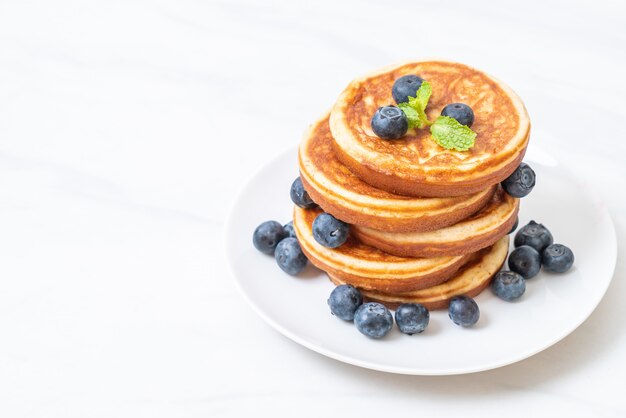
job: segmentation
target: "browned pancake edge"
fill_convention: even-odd
[[[432,287],[432,292],[428,292],[430,288],[422,289],[420,293],[427,293],[427,297],[418,297],[406,292],[395,293],[391,292],[374,291],[367,289],[361,288],[362,293],[365,301],[372,301],[382,303],[390,309],[395,309],[400,305],[406,303],[419,303],[424,305],[427,309],[432,310],[447,309],[450,301],[454,296],[465,295],[471,297],[475,297],[488,287],[496,274],[502,267],[507,257],[508,251],[508,238],[506,241],[498,242],[491,247],[483,249],[476,253],[472,254],[469,261],[452,277],[447,281]],[[497,264],[489,266],[488,274],[475,282],[469,287],[456,291],[451,291],[450,288],[454,289],[455,280],[464,275],[472,274],[474,268],[481,269],[485,268],[483,263],[487,257],[494,257],[498,255]],[[342,279],[329,274],[329,279],[336,285],[344,284]],[[501,254],[496,253],[492,253],[499,245],[501,249]],[[447,289],[438,289],[442,287],[450,287]],[[475,274],[480,274],[479,270]]]
[[[377,248],[390,254],[402,257],[435,257],[461,255],[475,252],[492,245],[505,235],[508,234],[515,223],[519,212],[519,201],[517,201],[515,209],[497,228],[486,233],[469,236],[461,237],[455,240],[444,242],[425,243],[403,242],[400,244],[393,242],[384,239],[384,236],[379,236],[368,231],[357,228],[352,228],[352,233],[362,242],[373,247]],[[476,216],[480,215],[479,211]]]
[[[294,228],[302,250],[310,262],[318,268],[348,283],[360,288],[385,293],[410,292],[430,287],[444,282],[454,275],[470,259],[471,254],[453,257],[443,257],[441,265],[434,265],[431,271],[415,271],[403,272],[404,277],[397,277],[389,278],[384,276],[393,275],[393,261],[399,257],[382,252],[375,248],[365,245],[351,234],[348,239],[339,249],[331,250],[348,254],[356,260],[371,260],[375,258],[389,261],[386,267],[381,270],[363,269],[362,274],[345,272],[340,265],[330,265],[314,251],[316,246],[311,230],[311,225],[316,216],[322,212],[318,209],[302,209],[295,206],[294,213],[302,213],[302,217],[294,216]]]

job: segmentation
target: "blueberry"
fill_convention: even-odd
[[[429,310],[420,304],[408,303],[398,306],[395,312],[395,320],[401,332],[410,335],[423,332],[429,322]]]
[[[449,317],[455,324],[464,327],[468,327],[472,326],[478,322],[480,315],[480,311],[477,304],[473,298],[464,295],[462,296],[456,296],[451,299],[448,310]]]
[[[532,247],[540,253],[548,246],[553,243],[553,237],[549,230],[544,225],[536,223],[533,219],[528,224],[521,228],[515,236],[514,242],[515,248],[523,245],[527,245]]]
[[[539,252],[532,247],[526,245],[522,245],[511,252],[508,259],[508,265],[510,270],[520,274],[525,279],[531,279],[539,273],[541,266],[541,257]]]
[[[372,338],[382,338],[390,331],[393,325],[393,318],[391,312],[382,304],[373,302],[369,302],[359,306],[356,311],[354,317],[354,322],[358,330],[363,334]]]
[[[289,238],[290,237],[297,238],[294,227],[293,226],[293,221],[291,221],[286,224],[283,227],[287,233]]]
[[[529,165],[525,163],[521,163],[519,167],[507,178],[501,183],[506,192],[513,197],[518,198],[524,197],[530,193],[535,185],[535,173]]]
[[[372,118],[371,123],[371,128],[377,136],[383,139],[397,139],[403,137],[406,133],[408,129],[408,120],[404,112],[397,107],[393,106],[386,106],[378,109]]]
[[[308,193],[304,188],[300,177],[297,177],[292,184],[290,192],[290,196],[293,203],[302,208],[306,209],[310,209],[318,206],[310,197]]]
[[[288,237],[279,242],[275,251],[275,258],[277,263],[282,270],[291,275],[296,275],[304,269],[308,261],[299,244],[298,240],[296,238]]]
[[[392,95],[397,104],[409,102],[409,97],[416,97],[417,92],[421,86],[423,80],[421,77],[414,75],[406,75],[396,80],[392,88]]]
[[[508,233],[509,234],[513,233],[517,228],[519,224],[519,217],[517,217],[514,224],[511,229]]]
[[[551,244],[542,251],[542,258],[543,266],[546,271],[554,273],[561,273],[565,272],[571,268],[574,262],[574,255],[571,249],[564,245],[560,244]]]
[[[328,248],[336,248],[344,244],[348,237],[349,229],[349,225],[339,220],[327,213],[322,213],[316,217],[313,223],[312,228],[314,239],[321,245]]]
[[[267,254],[273,254],[279,242],[288,236],[288,232],[284,229],[282,225],[276,221],[266,221],[259,225],[255,230],[253,234],[253,243],[256,249]]]
[[[357,309],[363,302],[362,296],[359,290],[350,285],[339,285],[331,293],[327,302],[331,310],[332,314],[343,320],[350,321],[354,320],[355,313]]]
[[[517,299],[522,296],[526,288],[525,279],[519,274],[512,271],[500,271],[496,274],[491,286],[493,292],[500,298],[507,301],[511,301]]]
[[[461,125],[465,125],[469,127],[473,124],[474,120],[474,115],[473,111],[470,106],[463,103],[452,103],[444,107],[441,112],[441,116],[447,116],[456,119]]]

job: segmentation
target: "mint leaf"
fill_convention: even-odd
[[[416,97],[409,97],[408,102],[399,104],[398,106],[405,114],[409,122],[409,129],[417,127],[420,128],[433,124],[429,121],[425,111],[432,92],[432,87],[427,81],[423,81],[420,87],[416,93]]]
[[[425,112],[427,106],[432,93],[432,88],[429,82],[424,80],[421,85],[416,94],[416,98],[409,98],[409,102],[417,111],[420,117],[422,124],[420,127],[423,127],[431,124]]]
[[[397,106],[404,112],[404,113],[407,118],[408,122],[408,128],[411,129],[416,127],[420,125],[420,118],[418,112],[412,107],[407,103],[402,103]]]
[[[459,151],[466,151],[475,145],[475,139],[477,134],[468,127],[459,123],[456,119],[446,116],[439,116],[431,126],[430,129],[432,137],[437,144],[447,149],[453,149]]]

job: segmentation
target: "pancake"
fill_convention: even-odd
[[[361,289],[365,301],[374,301],[382,303],[392,310],[396,308],[402,303],[420,303],[430,310],[447,309],[450,299],[458,295],[476,296],[489,285],[493,277],[501,268],[508,254],[509,236],[504,236],[491,247],[484,249],[473,255],[466,265],[461,268],[450,280],[432,287],[408,293],[392,294]],[[346,283],[345,281],[329,274],[331,280],[337,285]]]
[[[380,189],[411,196],[457,196],[476,192],[498,183],[510,175],[522,161],[529,140],[530,126],[528,114],[520,98],[506,85],[483,72],[461,64],[442,61],[421,61],[388,68],[355,80],[340,95],[331,112],[330,125],[337,157],[364,181]],[[370,125],[371,118],[379,107],[395,103],[392,97],[392,87],[396,79],[407,74],[417,74],[432,84],[432,94],[426,113],[432,122],[448,103],[463,102],[473,109],[475,120],[471,129],[477,133],[474,147],[465,152],[443,149],[432,140],[429,129],[411,129],[404,137],[397,140],[383,140],[374,134]]]
[[[408,197],[390,193],[373,187],[364,182],[337,159],[333,150],[333,141],[328,123],[328,114],[311,126],[305,135],[299,149],[299,163],[301,178],[305,188],[313,200],[327,212],[345,222],[389,232],[428,231],[451,225],[471,215],[486,205],[495,190],[495,185],[473,194],[455,197],[425,198]]]
[[[352,226],[351,232],[362,242],[391,254],[404,257],[436,257],[467,254],[472,253],[492,245],[511,230],[516,220],[519,208],[519,200],[509,195],[499,186],[488,205],[472,216],[456,224],[433,231],[425,232],[391,233],[360,226]]]
[[[340,247],[333,249],[324,247],[315,241],[312,232],[312,224],[317,215],[323,212],[319,208],[313,209],[303,209],[296,206],[294,210],[294,216],[293,225],[300,245],[307,258],[317,267],[345,282],[364,289],[374,290],[378,292],[406,292],[433,286],[449,279],[470,257],[466,255],[462,256],[427,258],[406,258],[394,256],[359,242],[354,236],[349,236],[348,240]]]

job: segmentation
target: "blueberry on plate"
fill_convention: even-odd
[[[304,269],[308,261],[299,244],[298,240],[296,238],[288,237],[279,242],[275,250],[275,258],[277,263],[282,270],[291,275],[296,275]]]
[[[521,275],[524,279],[528,279],[532,278],[538,274],[540,270],[542,262],[540,253],[532,247],[527,245],[522,245],[511,252],[508,259],[508,263],[509,269]]]
[[[321,245],[328,248],[336,248],[344,244],[348,237],[349,229],[349,225],[339,220],[327,213],[322,213],[315,218],[312,225],[313,238]]]
[[[420,77],[415,75],[406,75],[399,78],[394,82],[392,89],[392,95],[394,99],[397,104],[407,103],[410,97],[416,97],[417,92],[421,86],[424,80]]]
[[[574,262],[574,255],[571,249],[564,245],[560,244],[551,244],[542,251],[542,262],[545,270],[552,273],[563,273],[569,270],[572,266]]]
[[[280,223],[272,220],[264,222],[256,228],[253,234],[253,243],[256,249],[267,254],[274,254],[275,249],[279,242],[288,236],[288,233]]]
[[[301,178],[297,177],[292,184],[290,192],[290,196],[293,203],[300,207],[306,209],[310,209],[318,206],[310,197],[308,193],[304,188]]]
[[[495,276],[491,286],[493,292],[500,298],[506,301],[512,301],[517,299],[524,294],[526,287],[524,278],[518,273],[511,271],[499,271]]]
[[[289,237],[297,238],[294,227],[293,226],[293,221],[291,221],[284,225],[283,226],[283,227],[288,234],[288,238]]]
[[[428,325],[429,321],[429,311],[422,304],[408,303],[399,306],[395,311],[395,320],[397,325],[401,332],[410,335],[423,332]]]
[[[478,306],[474,299],[463,294],[462,296],[456,296],[451,299],[448,309],[448,313],[451,320],[457,325],[463,327],[470,327],[478,322],[480,315],[480,311]]]
[[[394,106],[386,106],[378,109],[372,118],[371,123],[371,128],[377,136],[383,139],[397,139],[403,137],[408,130],[408,119],[402,110]]]
[[[511,196],[517,198],[522,198],[530,193],[535,185],[535,180],[536,178],[535,173],[529,165],[525,163],[521,163],[519,167],[508,177],[501,184],[505,191]]]
[[[360,291],[351,285],[344,284],[336,287],[331,293],[327,301],[332,314],[343,320],[350,321],[354,320],[355,313],[358,307],[364,302]]]
[[[393,323],[393,318],[391,312],[382,304],[374,302],[369,302],[361,305],[357,309],[354,316],[354,322],[359,332],[371,338],[382,338],[391,330]]]
[[[441,112],[441,116],[447,116],[457,120],[461,125],[465,125],[469,127],[473,124],[474,120],[474,115],[473,111],[470,106],[463,103],[452,103],[444,107]]]
[[[522,227],[515,236],[514,242],[514,246],[518,247],[523,245],[527,245],[532,247],[540,253],[548,246],[553,243],[553,237],[549,230],[544,225],[537,223],[532,219],[528,224]]]
[[[508,233],[507,235],[513,233],[517,228],[519,224],[519,217],[517,217],[514,224],[513,225],[511,229]]]

